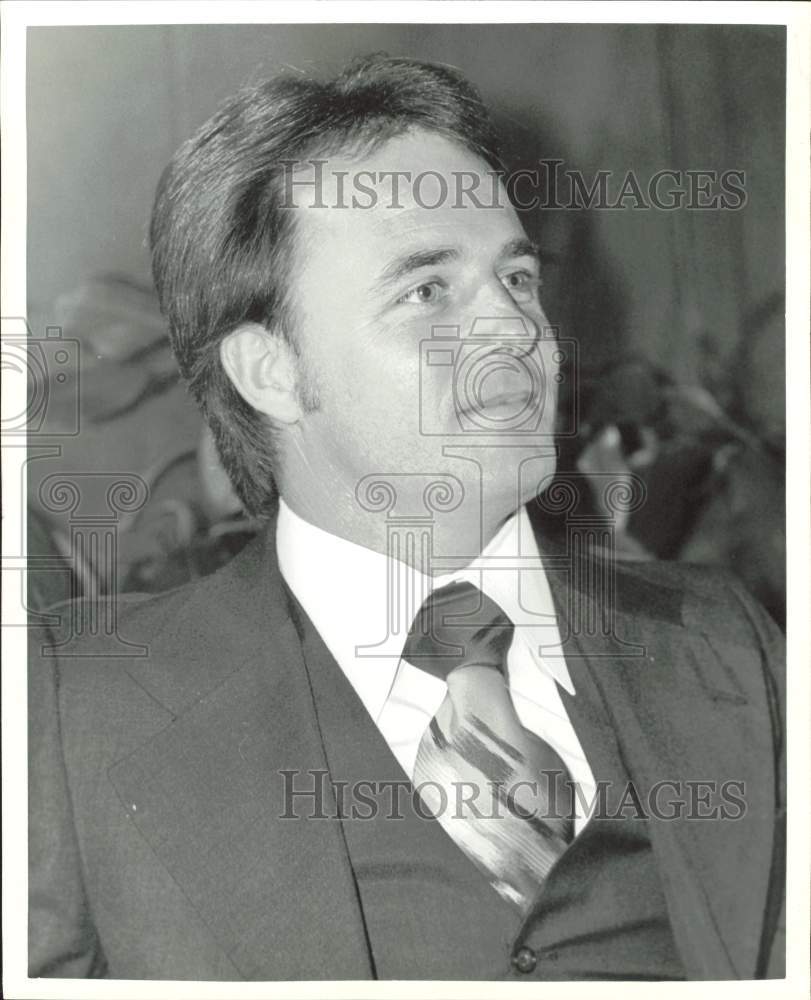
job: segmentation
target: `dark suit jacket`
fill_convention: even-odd
[[[312,787],[323,771],[338,779],[405,777],[353,691],[317,638],[303,640],[277,568],[271,534],[257,539],[217,574],[161,596],[121,598],[116,636],[94,635],[89,608],[62,607],[66,643],[50,656],[42,647],[61,638],[34,631],[30,667],[30,975],[39,976],[237,980],[408,978],[472,979],[511,974],[507,955],[492,945],[487,915],[504,905],[435,822],[284,820],[283,769],[309,770],[295,785]],[[598,681],[626,768],[642,797],[660,780],[743,780],[746,812],[737,819],[651,821],[652,845],[662,878],[676,944],[689,977],[707,980],[782,976],[784,945],[780,915],[784,889],[784,793],[781,633],[744,592],[723,574],[668,564],[632,564],[616,569],[613,635],[568,636],[567,661],[587,663]],[[549,576],[565,633],[579,586],[553,558]],[[360,905],[359,865],[380,888]],[[431,875],[414,887],[415,862]]]

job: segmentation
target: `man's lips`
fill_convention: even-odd
[[[462,408],[460,412],[468,414],[476,414],[488,410],[508,407],[515,411],[520,411],[528,406],[533,401],[533,394],[526,390],[516,390],[518,391],[504,392],[487,396]]]

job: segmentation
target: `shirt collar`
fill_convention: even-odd
[[[402,589],[389,587],[391,564],[388,556],[332,534],[302,519],[280,498],[275,541],[281,573],[372,716],[376,720],[392,686],[399,661],[399,651],[357,656],[358,646],[371,650],[384,638],[390,613],[407,614],[408,603]],[[516,624],[516,638],[526,644],[536,665],[571,694],[575,691],[559,643],[554,604],[525,506],[511,516],[475,559],[462,569],[435,578],[409,569],[415,591],[424,597],[437,588],[456,580],[467,580],[485,591]],[[504,568],[512,556],[532,557],[533,568],[519,571]],[[396,593],[398,608],[388,608],[390,593]],[[539,646],[548,647],[555,655],[541,658]]]

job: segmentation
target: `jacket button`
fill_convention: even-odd
[[[511,961],[514,967],[518,972],[525,974],[532,972],[537,963],[537,956],[534,950],[526,946],[523,946],[513,953]]]

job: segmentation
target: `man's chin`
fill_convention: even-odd
[[[534,455],[516,450],[514,460],[498,464],[482,465],[480,482],[483,500],[498,501],[499,505],[512,511],[516,510],[534,498],[542,488],[541,484],[547,482],[554,474],[556,467],[556,458],[540,454]]]

